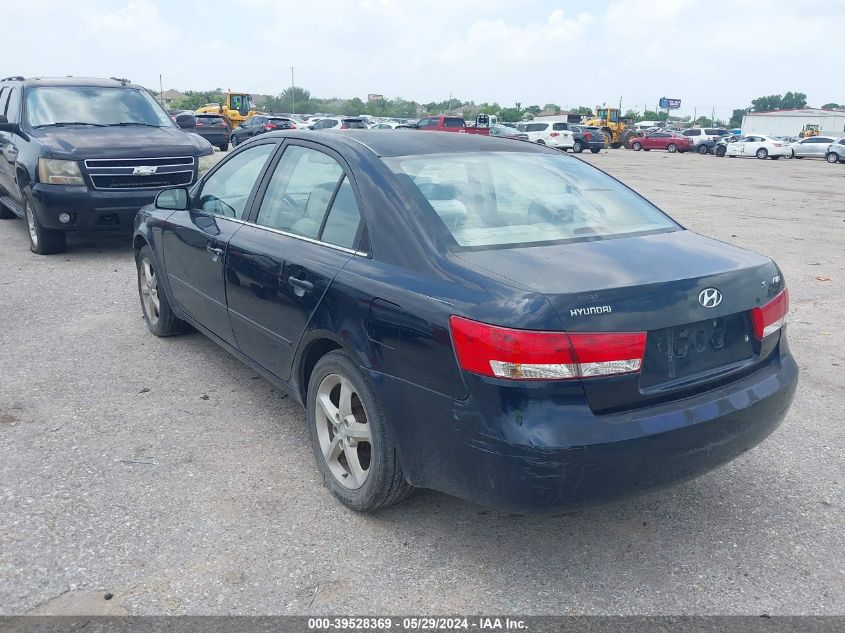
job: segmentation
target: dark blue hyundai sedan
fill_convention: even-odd
[[[646,490],[704,473],[758,444],[780,424],[793,398],[799,372],[786,343],[787,288],[773,260],[688,231],[625,185],[580,160],[537,145],[463,134],[366,131],[341,133],[286,132],[265,134],[235,150],[193,187],[166,190],[136,218],[135,244],[141,302],[148,328],[159,337],[175,334],[192,325],[304,404],[313,449],[326,485],[341,502],[358,511],[373,510],[402,500],[414,487],[432,488],[479,503],[522,513],[547,512]]]

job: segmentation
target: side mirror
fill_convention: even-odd
[[[187,188],[173,188],[163,190],[158,194],[155,200],[155,204],[156,208],[164,210],[187,210],[190,205],[190,197]]]
[[[7,117],[4,115],[0,115],[0,131],[13,132],[11,133],[17,132],[21,129],[17,123],[9,123]]]
[[[195,116],[191,114],[187,114],[183,113],[176,116],[175,123],[176,121],[177,126],[183,129],[192,129],[196,127],[196,120]]]

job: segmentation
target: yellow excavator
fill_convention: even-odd
[[[206,104],[196,110],[197,113],[202,113],[219,114],[228,120],[230,129],[234,129],[249,117],[253,116],[257,113],[251,101],[251,95],[244,93],[227,91],[225,94],[225,102],[222,104]]]
[[[600,127],[605,136],[605,145],[615,149],[622,147],[629,147],[632,139],[637,136],[636,132],[630,127],[631,121],[621,115],[620,109],[603,107],[596,106],[594,118],[588,118],[582,122],[582,125]]]
[[[815,124],[807,124],[803,126],[802,130],[799,134],[799,138],[807,138],[820,135],[820,126]]]

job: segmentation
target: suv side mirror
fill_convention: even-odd
[[[177,126],[183,129],[191,129],[196,127],[196,120],[195,116],[191,114],[187,114],[183,113],[176,116],[175,123],[176,121]]]
[[[0,131],[13,132],[11,133],[17,132],[21,129],[17,123],[9,123],[7,117],[4,115],[0,115]]]
[[[189,209],[190,205],[190,196],[187,188],[180,187],[162,190],[156,197],[155,202],[156,208],[164,210],[172,210],[176,211]]]

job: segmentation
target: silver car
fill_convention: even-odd
[[[827,147],[825,155],[827,162],[833,164],[841,162],[845,162],[845,137],[842,137]]]
[[[792,156],[795,158],[813,157],[820,158],[825,158],[826,150],[836,139],[826,136],[813,136],[801,140],[791,144]]]

